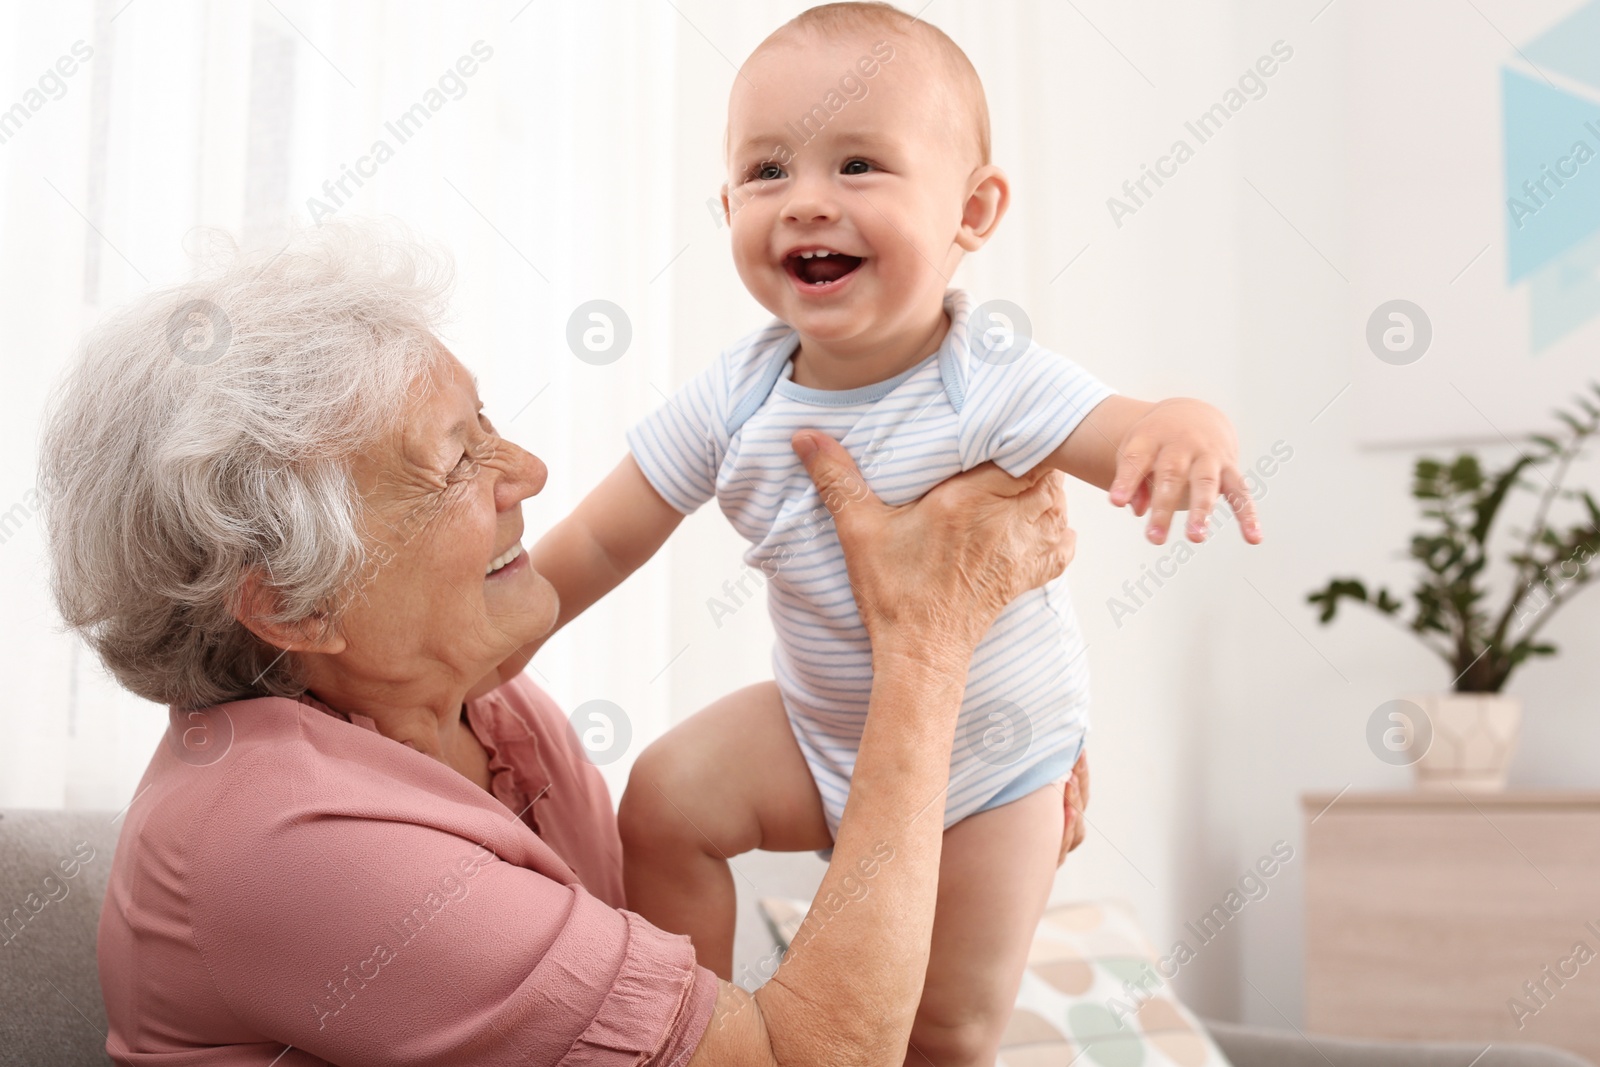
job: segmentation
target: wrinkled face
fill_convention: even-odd
[[[428,388],[413,394],[400,437],[390,447],[355,464],[356,479],[371,514],[372,535],[380,543],[363,575],[362,591],[340,622],[348,645],[339,665],[380,685],[403,686],[414,680],[469,685],[484,676],[520,646],[548,632],[556,619],[557,597],[551,584],[533,569],[521,544],[524,532],[520,503],[542,489],[548,473],[541,460],[499,436],[485,415],[470,373],[446,352]]]
[[[828,40],[809,35],[769,44],[747,60],[730,98],[727,203],[736,266],[744,284],[763,306],[805,336],[830,344],[868,346],[924,325],[929,307],[937,307],[961,253],[954,243],[976,161],[966,146],[966,112],[940,78],[929,76],[936,62],[917,53],[917,41],[868,35]],[[862,60],[876,73],[864,76]]]

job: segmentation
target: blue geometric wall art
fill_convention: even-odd
[[[1502,70],[1508,263],[1509,283],[1529,282],[1530,343],[1536,354],[1600,315],[1600,0],[1592,0],[1520,50],[1523,57],[1536,68],[1533,76],[1508,66]]]

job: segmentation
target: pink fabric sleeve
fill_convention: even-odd
[[[470,1064],[673,1065],[686,1062],[709,1021],[718,983],[696,960],[687,939],[664,933],[631,913],[610,908],[577,885],[567,885],[510,862],[456,834],[414,823],[326,815],[303,821],[284,820],[249,842],[249,855],[212,854],[199,870],[191,898],[194,938],[220,996],[240,1025],[336,1064]],[[225,825],[195,828],[201,840],[226,842]],[[306,856],[322,857],[309,869]]]

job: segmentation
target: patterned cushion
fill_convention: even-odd
[[[1227,1067],[1227,1062],[1193,1014],[1178,1001],[1157,968],[1157,955],[1125,903],[1106,901],[1070,903],[1047,909],[1036,932],[1014,1011],[1002,1042],[1000,1063],[1006,1067],[1061,1067],[1082,1057],[1085,1067]]]
[[[1037,930],[1013,1014],[1002,1040],[998,1067],[1062,1067],[1082,1061],[1083,1067],[1228,1067],[1228,1062],[1192,1013],[1177,1000],[1157,969],[1157,955],[1126,904],[1114,901],[1068,903],[1047,909]],[[781,946],[788,945],[810,905],[804,900],[766,898],[759,905]]]

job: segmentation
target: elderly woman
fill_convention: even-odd
[[[495,431],[467,371],[434,336],[447,279],[440,265],[394,234],[344,225],[301,235],[272,258],[243,258],[202,281],[148,297],[97,328],[52,403],[43,450],[54,589],[62,613],[127,689],[170,707],[171,730],[151,761],[125,821],[99,930],[99,959],[114,1058],[138,1064],[893,1064],[903,1057],[930,949],[941,820],[916,817],[943,790],[968,658],[1006,601],[1062,571],[1074,544],[1054,480],[969,471],[904,509],[880,504],[835,441],[802,431],[794,443],[833,514],[872,640],[876,678],[853,788],[815,911],[771,981],[751,995],[698,967],[690,944],[624,910],[618,830],[606,788],[558,708],[521,671],[559,617],[555,593],[524,550],[521,503],[545,485],[545,465]]]

